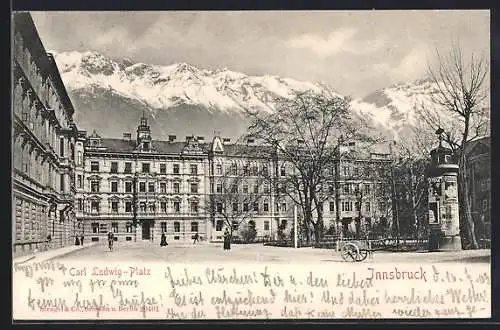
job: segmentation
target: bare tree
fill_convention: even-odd
[[[362,231],[361,223],[364,217],[363,214],[372,213],[373,208],[377,206],[372,203],[378,200],[373,192],[378,191],[376,185],[388,185],[388,178],[385,174],[388,168],[388,161],[376,161],[370,158],[370,156],[358,149],[345,156],[342,168],[338,168],[339,173],[342,169],[341,175],[338,175],[336,181],[335,197],[337,210],[336,215],[338,223],[340,223],[340,194],[345,195],[350,199],[354,199],[354,209],[357,213],[354,219],[355,229],[355,238],[360,238]],[[370,208],[366,208],[366,202],[370,202]],[[345,237],[346,233],[344,229],[342,233]],[[363,212],[363,206],[365,206],[365,212]]]
[[[429,65],[429,76],[436,90],[430,96],[431,103],[435,106],[424,105],[420,107],[419,111],[422,118],[434,131],[440,128],[444,130],[443,138],[452,150],[459,162],[459,198],[461,211],[460,216],[462,239],[468,241],[468,247],[476,249],[478,245],[474,230],[475,224],[471,212],[471,204],[469,188],[467,184],[466,153],[466,147],[469,142],[479,137],[487,135],[489,131],[489,107],[488,103],[489,87],[488,77],[489,67],[489,59],[472,53],[469,58],[465,58],[460,47],[455,43],[447,55],[443,56],[437,51],[437,62],[435,66]]]
[[[428,149],[428,142],[426,143],[421,139],[422,135],[415,131],[411,135],[397,144],[395,152],[395,174],[396,194],[397,202],[401,209],[411,212],[411,222],[410,227],[413,227],[415,234],[419,238],[420,229],[423,228],[421,219],[423,215],[423,210],[427,210],[427,182],[428,156],[430,151]],[[405,214],[399,214],[400,218],[404,218]]]
[[[324,198],[323,191],[328,182],[328,178],[325,174],[334,162],[338,154],[338,147],[347,141],[354,140],[368,140],[368,136],[365,130],[366,126],[360,118],[354,118],[350,111],[349,99],[325,93],[317,94],[310,92],[296,94],[292,99],[280,99],[276,101],[275,111],[271,113],[248,112],[251,122],[249,129],[249,135],[272,147],[276,152],[277,163],[289,165],[285,173],[279,173],[277,183],[279,192],[288,196],[301,210],[305,227],[313,226],[316,241],[319,241],[323,230],[323,206]],[[307,231],[307,241],[311,238]]]
[[[240,226],[249,224],[257,215],[262,214],[259,204],[264,198],[270,194],[269,186],[270,186],[267,175],[268,170],[252,168],[247,160],[243,160],[235,158],[228,164],[219,164],[220,166],[229,165],[220,175],[215,175],[211,184],[213,190],[208,198],[202,208],[209,212],[213,221],[220,219],[224,221],[225,228],[229,228],[230,239]]]

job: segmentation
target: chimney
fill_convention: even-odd
[[[176,139],[177,138],[176,135],[169,135],[168,137],[168,141],[170,142],[174,142]]]
[[[225,145],[230,143],[230,138],[223,138],[223,144]]]
[[[198,136],[197,138],[198,142],[199,142],[203,143],[205,140],[206,139],[202,136]]]
[[[131,141],[131,133],[127,132],[123,133],[123,140],[129,141],[130,139]]]

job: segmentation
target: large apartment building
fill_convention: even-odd
[[[123,139],[102,138],[95,132],[86,138],[78,151],[83,154],[83,159],[76,171],[77,191],[77,217],[85,222],[85,236],[95,241],[105,236],[108,231],[113,231],[118,240],[157,240],[162,233],[168,233],[169,240],[187,240],[196,232],[207,233],[206,213],[202,205],[207,193],[208,153],[196,138],[192,137],[183,142],[175,141],[173,135],[169,141],[153,140],[147,120],[143,116],[137,130],[137,135],[132,138],[132,133],[124,133]],[[134,220],[141,225],[134,226]]]
[[[243,143],[231,143],[230,139],[216,135],[209,143],[201,136],[188,136],[182,141],[177,141],[177,137],[172,135],[165,141],[153,139],[147,118],[143,114],[134,136],[130,133],[124,133],[121,139],[103,138],[95,131],[89,136],[80,131],[76,146],[76,217],[84,222],[84,236],[94,241],[104,239],[108,231],[113,231],[118,241],[159,240],[162,234],[166,235],[168,241],[189,241],[196,232],[204,239],[211,241],[221,241],[226,227],[231,227],[236,237],[243,227],[251,222],[260,237],[275,238],[279,228],[288,233],[293,226],[293,201],[279,191],[279,183],[293,171],[293,167],[269,148],[248,140]],[[377,184],[386,184],[380,181],[380,176],[364,176],[357,172],[369,173],[380,164],[388,164],[389,158],[384,154],[360,154],[352,144],[343,155],[340,175],[341,189],[337,197],[331,188],[326,193],[325,222],[328,227],[335,223],[337,206],[344,231],[350,231],[353,220],[360,215],[367,221],[374,221],[383,214],[379,208],[391,207],[389,202],[380,203],[376,193]],[[363,183],[363,192],[361,197],[357,188]]]
[[[13,252],[16,254],[40,249],[60,247],[75,243],[75,234],[78,229],[78,224],[73,210],[74,204],[75,188],[73,180],[75,144],[78,132],[73,122],[74,109],[62,81],[53,57],[44,50],[31,16],[27,13],[17,13],[13,15],[12,78],[12,155],[12,226]]]

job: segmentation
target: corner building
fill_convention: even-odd
[[[189,241],[196,232],[206,239],[208,233],[206,212],[203,207],[207,192],[208,154],[203,143],[199,143],[197,137],[187,137],[185,142],[177,142],[172,135],[169,141],[153,140],[147,119],[143,116],[137,129],[137,134],[133,139],[131,133],[124,133],[122,139],[103,138],[94,131],[89,137],[85,132],[81,132],[83,144],[83,159],[81,168],[77,171],[77,217],[85,222],[84,235],[94,241],[105,239],[108,231],[114,232],[117,241],[127,241],[146,240],[159,241],[162,233],[167,234],[167,241]],[[138,225],[134,226],[134,219]]]
[[[74,110],[52,55],[46,52],[29,13],[14,13],[12,23],[13,36],[12,55],[12,228],[13,255],[74,244],[79,225],[74,212],[74,198],[75,194],[74,171],[75,143],[79,132],[73,122]]]
[[[105,240],[108,231],[114,232],[117,241],[135,241],[140,240],[159,241],[162,234],[166,234],[168,242],[190,241],[195,233],[199,233],[202,240],[221,241],[226,227],[231,225],[234,236],[238,237],[242,228],[252,222],[260,239],[276,239],[279,230],[288,236],[293,227],[293,201],[279,190],[280,182],[294,171],[293,166],[267,146],[259,145],[250,140],[243,143],[231,143],[230,139],[216,136],[208,143],[202,136],[187,136],[184,141],[177,141],[177,136],[171,135],[167,141],[153,139],[147,118],[142,116],[135,135],[124,133],[121,139],[101,137],[96,131],[87,136],[86,132],[79,132],[76,147],[76,178],[77,218],[84,223],[84,236],[92,241]],[[346,202],[348,191],[342,191],[338,205],[344,231],[349,231],[348,225],[360,211],[352,207],[353,201]],[[368,194],[363,197],[363,216],[370,224],[378,218],[376,196]],[[324,214],[327,227],[335,226],[336,212],[333,190],[328,192],[329,207]],[[339,178],[345,189],[358,183],[361,178],[355,175],[349,178],[343,176]],[[376,166],[381,160],[370,154],[367,159],[357,161]],[[235,177],[237,184],[231,186],[231,192],[223,184]],[[222,215],[233,212],[232,223]],[[365,178],[375,187],[379,179]],[[348,160],[344,159],[343,168],[347,171]],[[385,154],[381,163],[388,162]],[[245,198],[253,195],[259,198]]]

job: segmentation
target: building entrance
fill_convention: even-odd
[[[153,225],[153,221],[151,220],[143,220],[142,223],[142,239],[145,240],[150,240],[151,238],[151,228]]]

